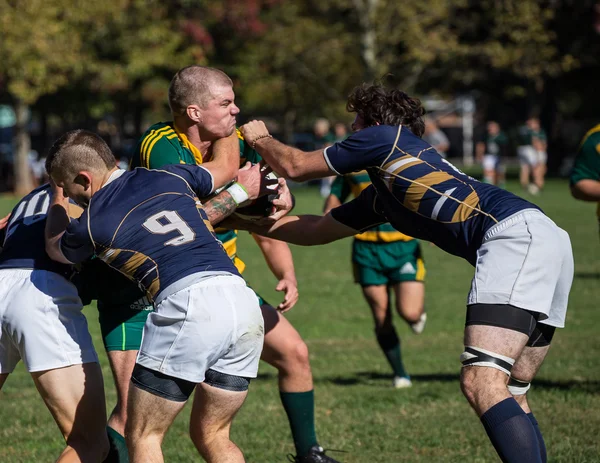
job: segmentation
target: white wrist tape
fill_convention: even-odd
[[[238,206],[248,200],[249,196],[245,188],[239,183],[235,182],[225,190],[230,194]]]

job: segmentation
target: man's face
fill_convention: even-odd
[[[212,89],[213,98],[209,100],[205,108],[200,109],[201,120],[200,123],[200,129],[204,134],[205,140],[214,140],[226,137],[232,134],[235,129],[236,121],[236,116],[240,111],[238,107],[234,104],[235,95],[231,86],[215,85]]]
[[[88,206],[91,196],[91,179],[89,174],[85,172],[81,172],[73,179],[63,178],[62,176],[54,174],[52,177],[56,184],[63,189],[63,194],[74,201],[75,203],[84,208]]]

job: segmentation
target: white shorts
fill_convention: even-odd
[[[569,235],[540,211],[533,209],[528,209],[519,212],[498,223],[486,232],[482,244],[477,253],[476,269],[468,299],[468,304],[509,304],[513,306],[542,314],[539,320],[545,324],[560,328],[564,327],[569,295],[574,273],[573,257]]]
[[[501,157],[497,155],[491,154],[484,155],[482,165],[484,170],[489,170],[503,172],[504,168]]]
[[[155,306],[155,311],[149,314],[145,325],[137,363],[150,369],[174,377],[196,383],[203,382],[208,369],[231,375],[252,378],[256,377],[264,338],[264,323],[257,296],[240,276],[221,275],[206,278],[166,297]]]
[[[539,151],[535,150],[533,146],[529,145],[523,145],[518,147],[517,151],[519,160],[521,164],[528,165],[534,167],[540,164],[546,164],[547,160],[547,153],[543,151]]]
[[[82,304],[75,286],[63,277],[53,272],[42,270],[20,269],[0,269],[0,373],[11,373],[21,358],[29,372],[45,371],[83,363],[98,362],[98,358],[93,346],[86,319],[82,312]]]

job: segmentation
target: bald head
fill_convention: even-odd
[[[223,71],[210,67],[195,65],[182,68],[173,78],[169,87],[169,103],[171,110],[174,115],[181,115],[185,114],[187,107],[191,105],[197,105],[202,108],[205,108],[210,100],[216,96],[213,93],[214,89],[220,87],[233,87],[232,81]]]

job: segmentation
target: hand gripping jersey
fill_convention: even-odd
[[[189,275],[205,271],[229,273],[239,275],[217,239],[198,198],[210,194],[213,189],[212,177],[206,169],[194,166],[168,166],[163,170],[137,169],[131,172],[115,171],[109,180],[91,199],[89,205],[79,220],[72,221],[61,240],[61,249],[65,257],[73,263],[81,262],[94,255],[138,284],[153,301],[167,287]]]
[[[338,198],[343,204],[351,193],[355,198],[359,196],[361,192],[371,184],[369,176],[365,170],[358,172],[336,177],[331,187],[331,194]],[[409,241],[414,239],[398,231],[389,223],[384,224],[377,225],[359,234],[355,235],[355,239],[367,242],[383,243],[401,241]]]
[[[477,251],[487,230],[496,223],[524,209],[539,209],[535,205],[513,194],[492,185],[484,184],[464,174],[439,155],[432,147],[403,126],[373,126],[357,132],[344,141],[325,148],[324,155],[330,168],[341,175],[366,169],[373,185],[364,190],[358,198],[332,211],[333,217],[340,222],[361,231],[388,221],[399,231],[413,237],[430,241],[451,254],[458,255],[475,265]]]
[[[71,273],[71,266],[59,263],[51,259],[46,253],[44,236],[46,220],[51,198],[51,188],[49,184],[45,184],[34,190],[20,200],[13,210],[8,225],[1,232],[0,241],[2,248],[0,255],[0,269],[13,268],[43,270],[51,271],[68,277]],[[69,204],[69,214],[73,217],[78,217],[82,211],[77,205]]]

